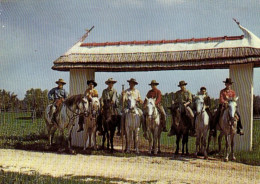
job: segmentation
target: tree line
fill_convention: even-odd
[[[48,96],[47,97],[48,91],[49,90],[43,90],[38,88],[36,89],[30,88],[32,89],[27,90],[25,95],[23,99],[21,100],[18,99],[16,94],[13,92],[8,91],[3,89],[0,89],[0,107],[1,111],[7,112],[14,111],[18,112],[19,111],[35,111],[37,117],[41,117],[43,113],[45,108],[49,103]],[[260,96],[258,95],[254,95],[253,98],[253,112],[254,116],[260,116]],[[163,95],[162,96],[162,103],[165,109],[166,111],[168,106],[169,107],[170,107],[172,102],[172,98],[174,94],[173,92],[171,93],[167,93]],[[218,99],[212,98],[211,99],[211,103],[210,110],[213,112],[218,106]]]

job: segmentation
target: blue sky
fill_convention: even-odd
[[[55,86],[55,81],[60,78],[69,81],[69,72],[52,71],[53,61],[66,52],[74,43],[78,41],[85,32],[85,28],[95,27],[85,42],[129,41],[136,40],[152,40],[211,37],[218,36],[234,36],[244,34],[233,21],[233,17],[238,19],[242,25],[260,37],[260,0],[254,0],[221,0],[215,1],[209,0],[105,0],[24,0],[0,0],[0,89],[5,89],[16,93],[21,100],[24,96],[27,89],[33,88],[50,89]],[[183,80],[189,83],[187,87],[192,93],[196,93],[201,86],[206,86],[210,95],[218,98],[218,93],[224,86],[222,81],[228,76],[228,70],[211,70],[179,71],[139,72],[113,73],[109,72],[96,73],[97,89],[101,92],[107,86],[103,83],[107,78],[112,77],[118,81],[115,86],[117,90],[121,92],[121,84],[127,85],[126,80],[133,77],[139,82],[138,86],[143,97],[149,89],[148,83],[154,78],[160,83],[159,87],[163,94],[178,90],[178,81]],[[260,85],[258,81],[260,77],[260,69],[254,68],[254,93],[260,96]],[[69,90],[69,84],[65,88]]]

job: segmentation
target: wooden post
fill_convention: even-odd
[[[95,72],[94,70],[82,69],[71,69],[70,72],[70,95],[83,94],[87,88],[87,80],[94,80],[95,78]],[[77,132],[78,128],[78,118],[76,118],[75,121],[75,125],[72,131],[71,140],[72,138],[71,142],[72,146],[81,147],[85,146],[84,145],[84,131],[80,132]]]
[[[252,150],[253,128],[253,64],[251,63],[249,64],[231,65],[230,68],[229,73],[230,77],[234,82],[232,86],[232,88],[236,91],[236,95],[239,96],[238,103],[238,111],[240,112],[242,125],[244,130],[244,135],[242,136],[236,135],[235,142],[235,149],[238,150],[250,151]]]

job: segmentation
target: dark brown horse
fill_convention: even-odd
[[[171,110],[172,118],[172,127],[173,129],[176,134],[176,149],[175,153],[176,155],[179,154],[179,144],[181,137],[182,139],[182,153],[184,156],[184,149],[186,145],[186,152],[187,156],[189,154],[188,149],[188,139],[189,131],[191,127],[190,119],[189,118],[184,111],[182,114],[181,109],[181,107],[177,104],[173,104],[169,109]]]
[[[115,111],[114,104],[112,104],[110,100],[104,100],[103,103],[103,109],[101,115],[98,120],[100,124],[101,121],[102,123],[102,133],[103,137],[102,142],[102,149],[104,149],[104,145],[107,138],[107,149],[109,149],[109,145],[111,144],[111,152],[115,151],[114,150],[114,147],[113,140],[116,128],[117,126],[119,131],[120,130],[121,116],[122,115],[115,115]]]

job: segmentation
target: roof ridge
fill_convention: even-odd
[[[101,46],[105,46],[122,45],[149,45],[160,44],[175,43],[194,42],[212,41],[223,40],[239,40],[244,38],[244,35],[240,35],[242,36],[231,36],[213,37],[196,38],[184,39],[166,40],[165,39],[161,40],[155,40],[137,41],[125,41],[107,42],[101,42],[95,43],[97,42],[87,43],[82,43],[81,42],[80,47],[90,46],[89,47]]]

